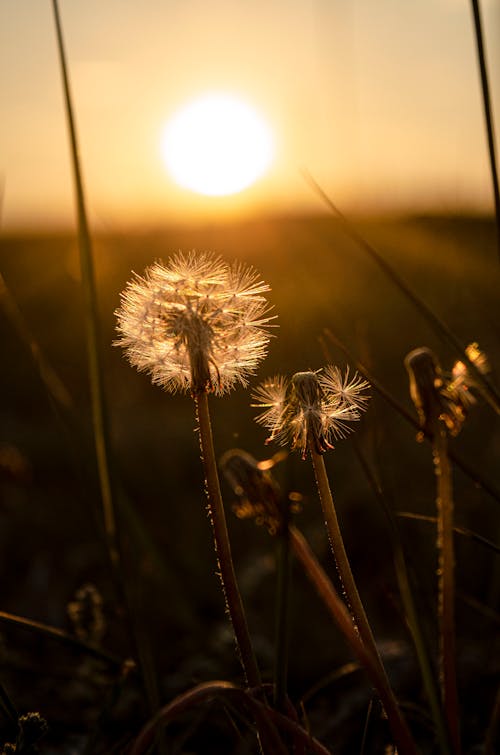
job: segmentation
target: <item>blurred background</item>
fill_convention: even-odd
[[[305,167],[348,209],[362,211],[414,210],[439,212],[488,211],[492,208],[471,8],[467,0],[426,0],[401,7],[392,0],[343,2],[339,0],[282,0],[243,2],[190,0],[180,1],[90,0],[85,4],[61,3],[91,216],[96,228],[107,230],[133,225],[151,226],[205,215],[219,220],[222,215],[317,209],[317,203],[299,173]],[[71,180],[60,80],[50,4],[27,0],[21,3],[2,3],[0,10],[0,94],[3,104],[0,128],[0,170],[5,182],[4,225],[7,229],[73,224]],[[244,194],[209,202],[181,189],[166,175],[159,151],[164,125],[184,102],[213,89],[229,91],[249,101],[266,117],[275,132],[276,158],[271,171]],[[500,10],[495,0],[481,2],[494,112],[500,107]]]
[[[454,0],[403,5],[391,2],[227,2],[90,2],[61,4],[93,239],[114,470],[120,491],[118,515],[126,572],[139,625],[150,646],[162,702],[201,681],[220,678],[242,681],[219,587],[204,497],[193,404],[189,397],[167,395],[129,367],[113,343],[119,295],[132,273],[181,249],[207,249],[254,265],[268,284],[280,327],[256,378],[349,362],[324,333],[328,327],[413,416],[403,359],[412,348],[433,347],[446,371],[457,358],[310,190],[300,170],[308,169],[368,240],[465,344],[476,340],[489,357],[494,377],[499,372],[498,265],[489,173],[471,14],[467,3]],[[0,7],[1,94],[0,155],[3,203],[0,248],[0,339],[3,355],[0,377],[0,561],[3,586],[0,610],[75,632],[66,609],[80,587],[91,582],[103,597],[104,629],[100,642],[122,658],[135,654],[107,561],[92,441],[84,320],[69,153],[50,4],[25,2]],[[397,588],[388,523],[358,457],[369,464],[392,511],[435,516],[431,447],[416,441],[416,430],[375,391],[359,430],[326,457],[348,549],[384,659],[425,751],[433,752],[428,714]],[[43,752],[118,753],[148,714],[138,677],[121,680],[115,668],[35,633],[0,624],[1,680],[20,710],[40,710],[51,726]],[[179,187],[165,169],[161,155],[162,130],[181,105],[209,89],[229,91],[251,103],[273,128],[276,151],[270,170],[241,193],[208,198]],[[372,691],[303,574],[294,567],[291,610],[290,697],[303,702],[314,733],[337,753],[358,752]],[[499,673],[498,641],[500,574],[497,554],[470,536],[457,536],[457,601],[459,672],[466,750],[473,752],[485,736]],[[480,401],[452,446],[494,492],[455,469],[456,522],[498,543],[498,418]],[[265,679],[271,681],[274,655],[275,543],[263,529],[231,515],[232,492],[224,489],[237,572]],[[432,523],[400,518],[401,535],[429,648],[435,653],[435,532]],[[222,399],[210,399],[217,454],[238,446],[262,460],[276,452],[255,422],[249,391],[241,389]],[[238,735],[228,715],[203,708],[173,729],[171,752],[251,753],[252,740]],[[282,489],[303,497],[297,520],[327,570],[336,579],[309,464],[292,455],[275,467]],[[494,110],[499,110],[499,6],[493,0],[482,3]],[[383,721],[374,713],[368,743],[375,753],[385,737]],[[13,727],[4,719],[1,730],[8,741]]]

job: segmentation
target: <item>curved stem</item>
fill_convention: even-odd
[[[454,607],[455,582],[454,573],[453,502],[451,469],[447,449],[447,433],[438,418],[435,423],[433,447],[434,464],[437,486],[437,516],[438,580],[438,612],[440,624],[440,677],[444,710],[454,751],[460,753],[459,713],[455,661],[456,649]]]
[[[159,711],[157,715],[144,726],[133,744],[130,755],[142,755],[147,752],[153,741],[159,726],[164,726],[181,714],[190,709],[195,704],[220,697],[234,703],[240,708],[247,708],[249,712],[269,738],[274,746],[276,755],[286,755],[286,750],[276,735],[276,728],[281,729],[293,735],[308,747],[309,751],[315,755],[332,755],[329,751],[300,726],[289,718],[269,708],[259,701],[251,697],[249,693],[229,682],[217,681],[198,685],[175,699]]]
[[[339,574],[353,618],[361,640],[377,671],[377,676],[383,689],[384,698],[382,700],[394,738],[401,755],[416,753],[416,748],[408,728],[402,716],[377,648],[372,631],[354,580],[345,548],[325,467],[323,456],[316,451],[313,443],[308,443],[319,493],[331,546]]]
[[[249,687],[256,687],[261,685],[260,673],[257,664],[250,638],[245,614],[235,574],[223,503],[221,493],[212,434],[207,393],[198,391],[194,396],[198,419],[201,451],[206,481],[206,488],[209,513],[213,530],[222,586],[227,608],[230,616],[241,660]]]

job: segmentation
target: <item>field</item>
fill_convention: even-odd
[[[39,711],[50,726],[40,745],[41,753],[122,753],[150,715],[137,671],[122,672],[114,660],[137,659],[136,640],[151,658],[162,704],[200,682],[222,679],[243,682],[220,590],[204,492],[193,403],[187,395],[168,395],[126,364],[121,349],[113,347],[119,295],[132,273],[181,249],[210,250],[255,266],[272,290],[270,297],[279,325],[253,384],[269,376],[350,363],[324,330],[332,332],[416,421],[403,358],[419,345],[432,348],[446,372],[458,357],[354,240],[330,216],[287,217],[98,235],[94,247],[104,380],[110,426],[112,465],[119,488],[117,517],[135,636],[131,633],[107,557],[93,448],[83,304],[76,241],[69,233],[3,237],[0,247],[0,270],[4,279],[0,332],[3,351],[0,400],[0,439],[2,612],[48,625],[100,645],[115,658],[102,659],[32,626],[23,627],[1,614],[1,684],[19,712]],[[398,516],[403,512],[435,518],[435,484],[430,444],[416,442],[416,429],[372,386],[370,404],[356,431],[325,456],[350,561],[388,674],[423,752],[434,752],[432,725],[398,589],[391,533],[381,500],[395,513],[422,628],[435,664],[437,649],[435,521]],[[466,532],[456,533],[456,608],[458,683],[464,751],[477,754],[493,731],[491,720],[500,669],[498,638],[500,578],[498,552],[470,533],[498,542],[500,493],[498,416],[480,398],[450,448],[471,467],[475,480],[454,465],[455,520]],[[482,217],[412,217],[357,220],[356,229],[465,344],[477,341],[491,363],[493,380],[499,371],[498,274],[493,223]],[[306,717],[312,734],[335,753],[382,752],[387,732],[376,704],[369,717],[371,686],[297,563],[292,570],[288,695]],[[263,679],[272,682],[276,591],[275,544],[264,528],[231,515],[232,490],[223,489],[237,575]],[[168,753],[253,753],[256,743],[233,711],[219,704],[200,705],[168,728]],[[278,452],[278,446],[264,444],[266,432],[254,422],[250,392],[240,388],[223,398],[210,397],[216,454],[237,446],[262,460]],[[301,511],[293,519],[334,581],[336,577],[310,466],[295,452],[274,468],[283,490],[300,493]],[[93,584],[102,599],[103,626],[70,623],[68,607],[83,584]],[[6,714],[1,737],[8,743],[16,736]],[[54,391],[64,392],[59,404],[46,387],[57,381]],[[379,486],[379,497],[365,472],[367,467]]]

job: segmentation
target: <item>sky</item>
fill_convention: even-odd
[[[110,229],[133,225],[150,227],[206,217],[319,211],[323,209],[302,176],[307,169],[342,209],[352,212],[491,212],[493,204],[470,0],[124,0],[60,0],[60,4],[90,219],[96,228]],[[0,0],[0,176],[3,230],[72,225],[75,216],[70,162],[51,0]],[[275,135],[276,157],[271,169],[249,188],[232,197],[204,197],[174,184],[161,159],[161,136],[168,120],[184,103],[209,90],[230,92],[251,102],[269,122]],[[494,115],[500,124],[500,0],[481,0]]]

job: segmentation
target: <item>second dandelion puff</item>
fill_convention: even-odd
[[[260,385],[253,394],[254,406],[263,410],[256,420],[271,432],[267,442],[276,441],[283,445],[290,444],[292,450],[300,451],[302,458],[306,457],[310,442],[318,453],[323,453],[332,448],[335,441],[346,436],[352,430],[351,423],[357,421],[366,407],[368,396],[365,392],[369,384],[356,374],[350,378],[349,370],[343,375],[338,367],[329,365],[322,370],[295,373],[291,379],[279,376],[267,380]]]

